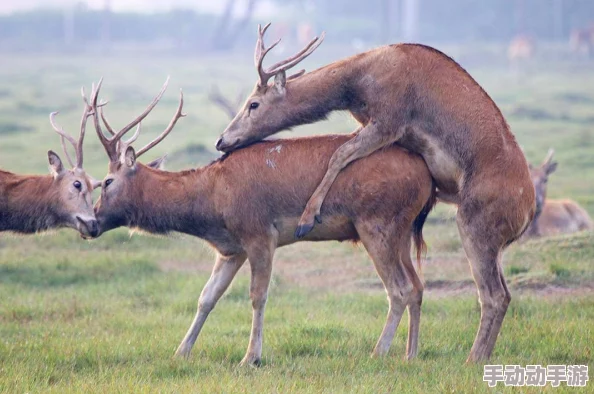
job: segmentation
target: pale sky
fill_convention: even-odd
[[[106,2],[110,2],[112,10],[116,12],[121,11],[151,12],[160,11],[165,11],[177,8],[194,9],[206,12],[218,13],[222,10],[226,2],[225,0],[83,0],[79,1],[75,0],[0,0],[0,13],[5,14],[17,11],[23,11],[41,7],[48,8],[58,8],[71,7],[77,4],[87,4],[88,8],[99,9],[103,8]],[[258,15],[264,15],[269,14],[274,12],[274,6],[267,1],[263,1],[258,6]],[[246,0],[239,0],[236,9],[241,10],[240,5],[245,5]]]

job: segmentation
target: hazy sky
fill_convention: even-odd
[[[126,11],[149,12],[169,10],[175,8],[190,8],[210,12],[220,12],[227,1],[221,0],[84,0],[80,1],[74,0],[0,0],[0,13],[4,14],[41,7],[61,8],[82,3],[86,3],[88,7],[96,9],[103,8],[106,2],[110,2],[113,11]],[[273,12],[273,6],[265,1],[257,7],[260,14]],[[246,0],[239,0],[238,3],[246,4]]]

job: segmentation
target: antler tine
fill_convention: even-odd
[[[314,37],[307,46],[303,48],[300,52],[289,58],[278,62],[265,71],[273,75],[281,71],[285,71],[293,67],[309,56],[312,53],[319,47],[323,41],[325,37],[325,32],[321,33],[320,37]]]
[[[112,140],[119,140],[125,134],[144,119],[152,110],[157,105],[164,93],[167,88],[170,78],[168,76],[161,90],[143,112],[136,118],[113,136]]]
[[[72,145],[76,152],[77,146],[76,140],[69,135],[59,126],[55,122],[55,116],[60,112],[56,111],[49,114],[50,123],[52,127],[61,137],[61,144],[66,157],[71,167],[74,167],[74,163],[66,147],[65,140],[68,140]]]
[[[75,147],[76,159],[76,168],[82,169],[83,165],[83,147],[84,139],[86,131],[86,126],[89,116],[91,116],[94,111],[93,107],[88,100],[83,86],[81,89],[81,92],[85,106],[81,120],[80,131],[78,141]],[[102,84],[103,78],[100,79],[96,87],[94,83],[92,85],[90,100],[92,103],[96,102],[98,94]]]
[[[149,150],[155,146],[165,138],[172,130],[176,124],[179,119],[187,115],[182,113],[183,105],[183,92],[180,88],[180,99],[178,107],[176,112],[174,116],[165,130],[156,138],[152,141],[136,152],[136,156],[138,157],[145,153]]]
[[[134,133],[128,140],[122,141],[123,140],[118,141],[117,146],[117,153],[118,151],[121,157],[126,151],[129,146],[134,142],[135,142],[139,135],[141,131],[141,123],[138,123],[138,124]]]
[[[264,28],[261,28],[261,25],[258,25],[258,37],[255,50],[254,59],[255,65],[258,71],[260,79],[260,85],[265,86],[269,79],[274,75],[269,73],[263,69],[263,61],[267,53],[280,43],[281,39],[280,38],[273,44],[268,48],[265,47],[264,42],[264,34],[272,23],[268,23]]]
[[[543,162],[543,165],[549,165],[552,160],[554,153],[554,149],[550,148],[548,152],[546,157]]]
[[[110,161],[114,162],[118,160],[116,148],[114,144],[112,144],[112,140],[108,139],[103,132],[99,120],[99,115],[103,113],[103,108],[97,103],[98,95],[95,95],[92,100],[93,116],[94,125],[97,135],[105,150],[110,160]]]

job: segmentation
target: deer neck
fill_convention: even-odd
[[[129,226],[136,227],[154,233],[166,233],[174,231],[192,235],[209,240],[211,233],[216,232],[218,228],[224,228],[222,216],[217,212],[212,191],[213,181],[204,173],[204,169],[199,169],[177,172],[169,172],[151,169],[145,166],[139,166],[134,187],[139,193],[130,206],[130,212],[135,212],[131,216]]]
[[[0,231],[11,231],[23,233],[33,233],[53,228],[60,227],[64,220],[58,211],[56,204],[58,197],[52,187],[54,180],[52,176],[23,176],[5,172],[0,172]]]
[[[350,71],[340,63],[320,68],[288,82],[286,86],[286,98],[287,108],[291,108],[287,113],[287,124],[285,128],[312,123],[325,119],[331,111],[349,109],[354,95],[350,90]]]

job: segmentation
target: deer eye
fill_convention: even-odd
[[[81,190],[82,185],[80,181],[76,180],[77,181],[74,181],[73,185],[76,189]]]
[[[257,102],[252,102],[249,107],[251,109],[249,110],[257,109],[259,105],[259,103]]]
[[[113,181],[113,179],[108,179],[106,180],[105,181],[105,186],[103,187],[108,187]]]

